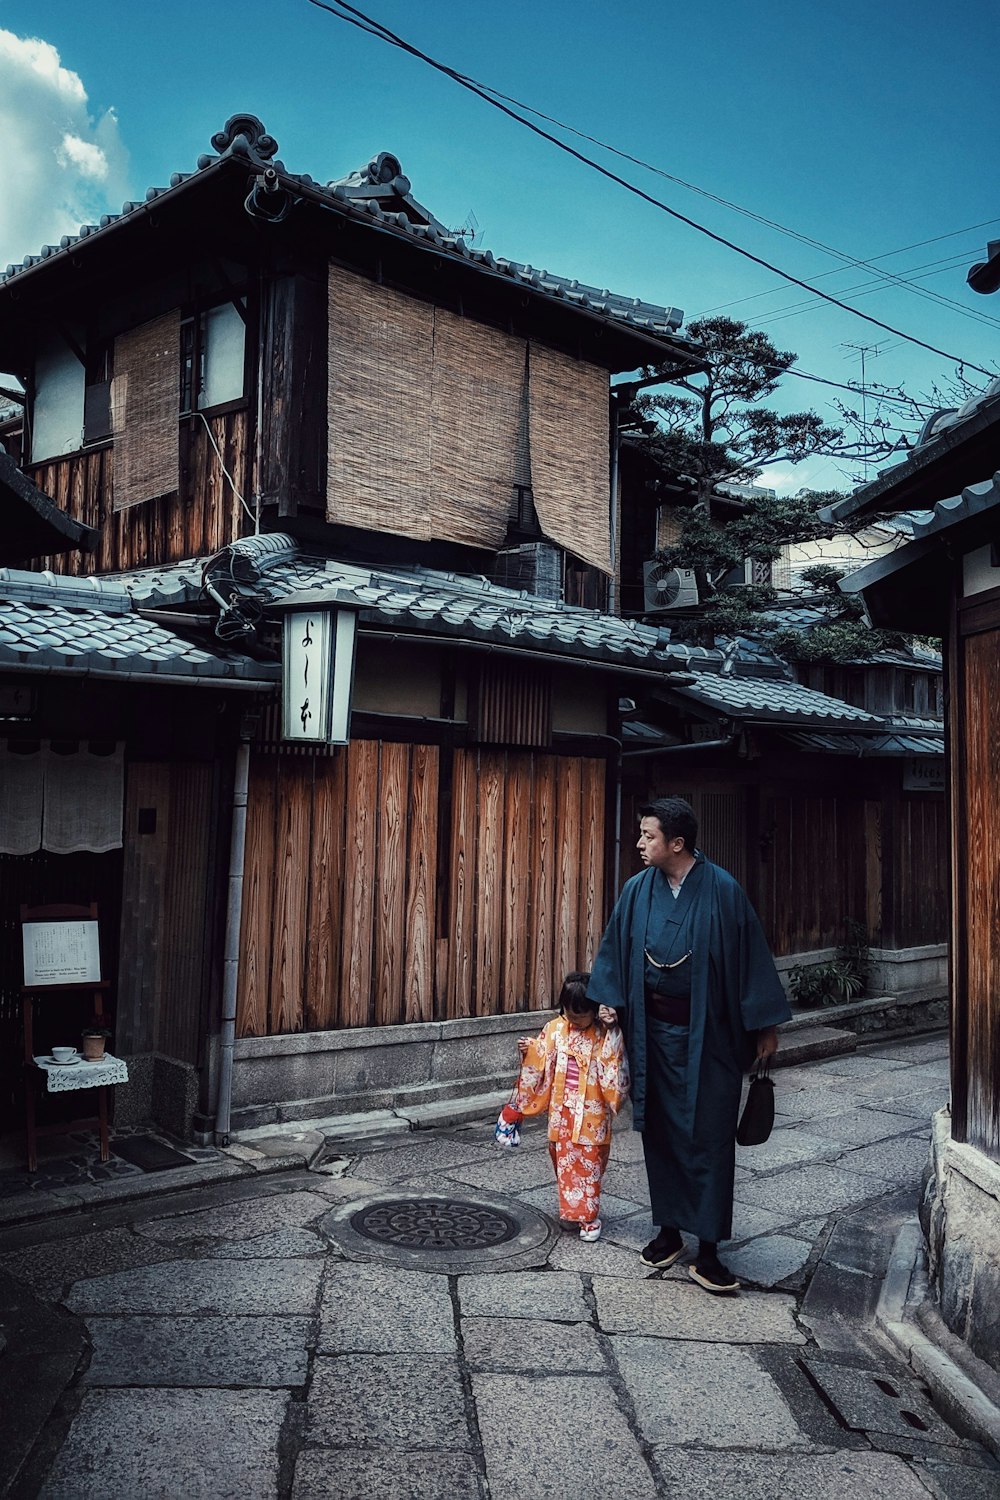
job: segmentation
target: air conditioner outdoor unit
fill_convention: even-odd
[[[644,607],[646,612],[667,610],[697,605],[699,601],[696,578],[693,570],[671,568],[654,558],[643,563]]]
[[[730,571],[723,580],[723,584],[727,587],[732,587],[746,585],[760,585],[771,586],[773,582],[774,565],[769,562],[761,562],[746,558],[740,565]]]

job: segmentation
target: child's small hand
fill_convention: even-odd
[[[522,1059],[526,1056],[530,1043],[530,1039],[522,1037],[517,1040],[517,1047],[519,1054]]]
[[[617,1012],[614,1008],[604,1005],[600,1005],[598,1014],[599,1019],[603,1025],[607,1027],[616,1026],[619,1020]]]

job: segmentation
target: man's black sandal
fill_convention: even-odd
[[[717,1260],[712,1261],[704,1260],[688,1266],[688,1274],[695,1282],[708,1292],[719,1295],[736,1295],[740,1290],[741,1282]]]
[[[672,1237],[664,1240],[658,1236],[640,1251],[640,1263],[654,1269],[666,1269],[676,1263],[685,1252],[684,1242],[678,1234],[676,1243]]]

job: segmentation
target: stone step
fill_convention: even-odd
[[[789,1066],[854,1052],[857,1048],[858,1038],[855,1032],[817,1024],[796,1026],[794,1021],[780,1028],[780,1046],[774,1060],[774,1067]]]

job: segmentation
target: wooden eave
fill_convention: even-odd
[[[0,449],[0,510],[3,516],[3,525],[0,529],[0,565],[6,566],[29,558],[78,549],[94,551],[99,541],[100,531],[71,519],[19,469],[12,458]]]
[[[703,367],[697,347],[680,338],[647,330],[544,291],[416,235],[387,216],[375,217],[354,201],[338,199],[319,185],[279,171],[277,183],[295,202],[286,221],[272,224],[250,216],[244,204],[260,170],[245,156],[225,155],[111,221],[0,282],[0,368],[22,371],[31,359],[39,318],[81,321],[81,307],[106,301],[121,305],[133,294],[134,324],[178,300],[193,267],[226,261],[248,269],[312,271],[329,259],[411,294],[521,335],[549,342],[613,372],[676,361],[679,373]],[[217,276],[218,289],[225,289],[225,275]]]

